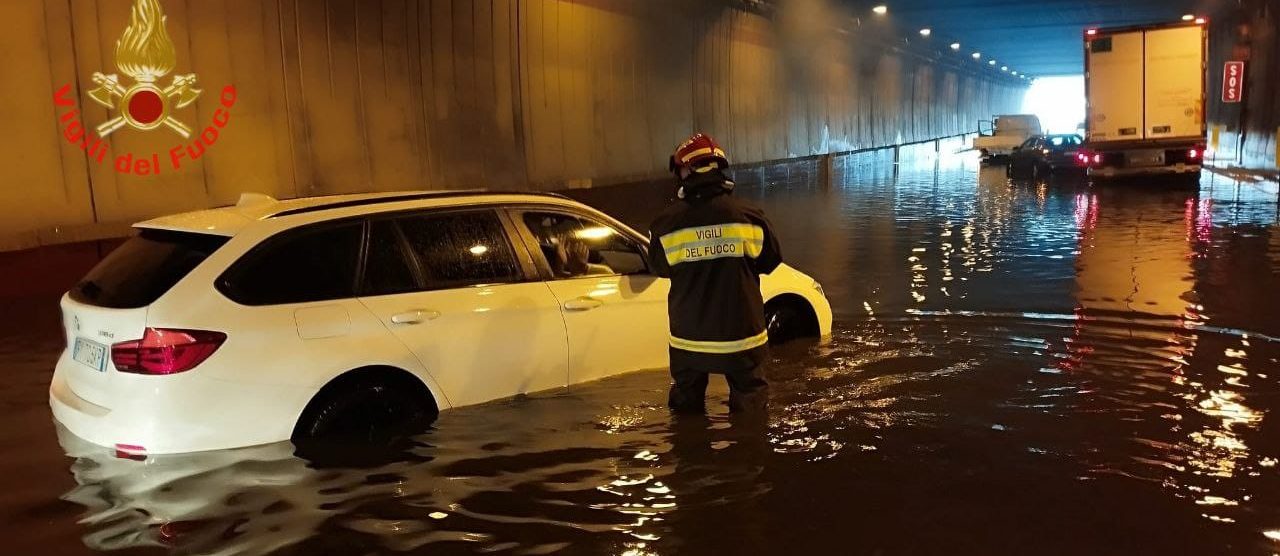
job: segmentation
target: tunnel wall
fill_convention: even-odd
[[[748,163],[896,144],[974,130],[977,120],[1018,109],[1024,89],[1013,81],[939,62],[920,47],[846,14],[835,0],[794,0],[795,11],[756,12],[726,1],[634,0],[241,0],[161,1],[178,60],[173,74],[195,73],[203,92],[195,103],[172,114],[197,131],[230,114],[201,158],[170,161],[171,151],[199,147],[168,130],[120,129],[89,153],[66,138],[72,121],[91,129],[117,115],[89,98],[94,72],[118,73],[114,45],[129,22],[132,0],[22,0],[0,4],[0,106],[5,107],[0,156],[0,251],[121,235],[127,223],[156,215],[228,204],[249,190],[284,197],[368,191],[483,187],[544,190],[636,181],[662,175],[672,146],[696,129],[709,132],[723,142],[735,163]],[[153,155],[161,169],[140,177],[137,164]],[[54,102],[64,84],[74,108]],[[136,155],[124,173],[113,167],[125,155]],[[225,107],[226,86],[234,86],[234,103]]]
[[[1219,161],[1248,168],[1274,171],[1277,167],[1278,150],[1277,137],[1280,133],[1280,22],[1280,3],[1275,0],[1245,0],[1231,12],[1221,14],[1213,21],[1210,31],[1210,45],[1208,114],[1211,128],[1210,138],[1217,127],[1219,137],[1217,155]],[[1222,103],[1224,63],[1231,60],[1245,60],[1245,90],[1241,103]]]

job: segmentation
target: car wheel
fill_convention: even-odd
[[[770,301],[765,307],[765,321],[770,343],[775,344],[782,344],[801,337],[815,336],[819,334],[817,318],[807,303],[797,296],[784,295]]]
[[[433,401],[425,400],[416,389],[399,381],[373,378],[361,378],[355,380],[341,381],[326,387],[307,407],[295,428],[294,440],[319,440],[352,443],[385,444],[396,441],[426,429],[439,415]]]

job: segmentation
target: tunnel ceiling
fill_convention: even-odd
[[[989,59],[1031,76],[1083,74],[1082,32],[1089,27],[1125,26],[1178,20],[1183,14],[1212,15],[1205,3],[1192,0],[883,0],[858,2],[868,13],[875,4],[887,5],[888,13],[884,16],[918,41],[916,33],[920,28],[930,28],[933,34],[927,39],[945,48],[953,42],[961,42],[961,55],[969,57],[976,51],[982,53],[984,63]]]

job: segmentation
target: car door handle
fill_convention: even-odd
[[[393,324],[419,324],[428,320],[433,320],[441,316],[438,311],[422,310],[412,310],[394,315],[390,319]]]
[[[593,298],[584,296],[567,301],[563,305],[564,309],[570,311],[588,311],[599,307],[603,305],[603,301]]]

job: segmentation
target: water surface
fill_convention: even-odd
[[[663,407],[667,378],[661,373],[641,373],[518,400],[446,412],[435,430],[394,451],[351,450],[309,461],[296,457],[290,443],[222,452],[129,461],[54,432],[43,394],[62,338],[38,330],[9,334],[0,342],[1,402],[6,410],[0,522],[13,553],[348,554],[390,553],[605,554],[1269,554],[1280,551],[1280,438],[1273,413],[1280,404],[1277,188],[1273,183],[1238,183],[1207,174],[1197,189],[1156,184],[1092,185],[1071,179],[1017,184],[967,158],[914,159],[895,169],[890,155],[873,153],[837,159],[828,187],[813,164],[799,163],[740,173],[740,194],[762,204],[778,229],[788,261],[822,281],[836,311],[836,331],[828,343],[796,343],[774,351],[772,411],[767,420],[729,418],[719,380],[707,418],[673,419]],[[612,190],[587,197],[635,223],[649,218],[653,190]]]

